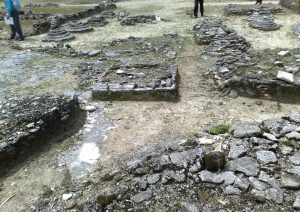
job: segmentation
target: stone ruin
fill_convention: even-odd
[[[76,37],[73,34],[62,28],[57,28],[49,31],[46,36],[41,40],[44,42],[50,42],[54,41],[58,42],[70,40],[74,39]]]
[[[250,15],[254,12],[257,12],[262,13],[263,11],[268,12],[273,14],[282,13],[282,9],[280,6],[272,7],[268,8],[268,7],[259,6],[259,7],[251,5],[252,6],[248,6],[233,4],[229,4],[224,7],[224,14],[228,16],[233,16],[231,15],[237,16]]]
[[[275,23],[273,18],[270,12],[262,12],[264,13],[258,12],[253,12],[249,19],[248,19],[250,27],[264,31],[271,31],[278,30],[280,27],[281,26]]]
[[[66,28],[66,31],[73,33],[86,32],[92,31],[93,29],[93,27],[87,23],[77,23],[71,22],[73,23],[69,23]]]
[[[162,20],[157,16],[153,15],[138,15],[136,16],[128,16],[122,19],[120,23],[122,25],[135,25],[137,23],[155,23],[153,22]]]
[[[268,50],[260,52],[255,52],[251,49],[249,44],[244,37],[238,35],[231,29],[222,24],[222,21],[216,18],[208,18],[201,23],[194,26],[194,36],[197,43],[206,45],[203,54],[210,56],[215,60],[215,68],[210,71],[216,83],[221,91],[232,96],[240,95],[253,96],[260,96],[262,97],[300,101],[300,86],[300,49],[296,49],[288,51],[276,51]]]
[[[271,119],[258,123],[246,123],[230,127],[218,126],[214,127],[183,140],[164,141],[144,148],[127,157],[127,162],[120,161],[119,166],[103,171],[101,175],[90,180],[94,187],[99,188],[99,192],[91,196],[88,201],[76,206],[79,211],[129,211],[133,210],[142,211],[221,211],[225,208],[229,211],[260,211],[268,209],[268,211],[279,211],[283,208],[289,211],[300,209],[300,155],[299,151],[300,131],[300,113],[293,113],[276,119]],[[57,210],[63,210],[65,204],[61,198],[52,198],[49,204],[38,204],[38,208],[44,210],[55,204]],[[82,192],[85,188],[83,184],[82,188],[74,187],[74,194]]]
[[[80,66],[79,77],[79,87],[92,91],[92,95],[94,99],[105,100],[164,100],[175,101],[178,97],[178,86],[179,80],[177,67],[173,60],[176,58],[176,39],[165,36],[154,41],[150,39],[137,38],[131,37],[127,39],[116,40],[110,43],[103,45],[101,52],[97,56],[98,60],[84,63]]]
[[[298,14],[300,14],[300,2],[297,0],[280,0],[279,3],[282,7],[285,7],[293,11]]]
[[[20,19],[23,20],[36,20],[45,19],[48,15],[49,14],[43,13],[34,14],[32,11],[25,11],[22,15],[20,12]]]
[[[110,22],[106,21],[106,19],[101,15],[96,15],[94,16],[93,16],[87,20],[87,23],[94,27],[102,27],[108,24]]]
[[[0,102],[0,176],[4,173],[8,167],[10,162],[14,162],[16,158],[30,150],[30,148],[34,148],[37,146],[44,146],[48,138],[55,135],[59,132],[68,130],[70,125],[81,112],[78,100],[76,97],[72,98],[68,97],[58,96],[43,95],[41,96],[18,97],[14,96],[3,98]],[[42,141],[44,143],[36,143]]]
[[[28,8],[32,8],[47,7],[52,7],[56,8],[59,7],[59,4],[53,3],[39,4],[30,3],[26,5],[23,7]]]
[[[111,10],[116,9],[116,5],[112,3],[101,3],[94,7],[95,8],[86,9],[82,11],[75,13],[63,15],[59,14],[53,15],[47,18],[47,20],[34,24],[33,23],[34,34],[38,34],[47,32],[51,29],[59,28],[60,26],[68,21],[74,21],[78,20],[97,14],[101,13],[107,10]]]

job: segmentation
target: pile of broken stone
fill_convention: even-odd
[[[33,25],[34,34],[38,34],[43,33],[49,31],[50,35],[48,34],[42,41],[62,41],[69,40],[75,38],[72,33],[70,37],[70,32],[83,32],[90,31],[86,28],[91,29],[91,26],[95,26],[97,27],[106,25],[108,23],[104,18],[111,18],[115,16],[114,12],[109,10],[116,10],[116,5],[112,3],[102,3],[92,8],[88,9],[75,13],[65,15],[61,14],[57,14],[49,16],[46,21],[39,22]],[[83,23],[76,23],[75,21],[94,15],[95,14],[100,14],[90,18],[90,19]],[[76,30],[72,30],[75,26]]]
[[[229,4],[224,7],[224,14],[228,16],[233,16],[233,15],[237,16],[250,15],[255,12],[263,11],[267,11],[273,14],[283,13],[282,12],[282,8],[279,6],[273,7],[269,7],[271,8],[260,6],[258,7],[254,6],[246,7],[243,5],[231,4]]]
[[[229,94],[232,92],[248,96],[259,96],[277,98],[284,98],[289,99],[291,96],[299,101],[300,83],[300,78],[299,74],[300,66],[300,50],[296,49],[288,51],[279,51],[274,54],[270,49],[270,52],[255,52],[251,47],[244,37],[240,36],[233,30],[224,25],[220,19],[216,18],[208,18],[193,27],[195,41],[199,44],[206,44],[203,54],[214,57],[215,63],[215,67],[211,72],[215,82],[224,93]]]
[[[276,24],[271,14],[271,12],[261,11],[257,11],[259,12],[253,12],[249,19],[248,18],[249,24],[249,26],[253,28],[265,31],[271,31],[276,30],[280,28],[280,25]]]
[[[93,97],[103,99],[118,93],[123,94],[142,95],[142,99],[155,95],[161,92],[171,92],[175,94],[177,93],[178,72],[177,67],[172,61],[176,58],[175,46],[172,45],[172,41],[178,39],[165,36],[158,43],[154,43],[144,38],[138,38],[132,37],[125,39],[115,40],[109,43],[103,44],[100,60],[83,63],[80,68],[79,77],[79,87],[86,89],[92,88]],[[167,99],[168,94],[165,94]]]
[[[169,141],[148,147],[131,155],[132,159],[127,164],[127,170],[113,170],[103,175],[97,183],[101,191],[80,207],[85,210],[97,208],[109,210],[150,209],[161,209],[177,211],[181,206],[183,210],[187,205],[196,209],[193,211],[200,211],[209,204],[210,209],[218,211],[223,208],[241,210],[247,207],[252,210],[259,211],[265,208],[271,211],[282,209],[289,211],[293,209],[300,209],[300,144],[300,113],[293,113],[277,119],[271,119],[258,123],[249,123],[233,126],[229,133],[215,135],[205,131],[199,133],[194,137],[177,142]],[[222,204],[210,203],[200,198],[202,192],[206,192],[206,188],[214,196],[222,200]],[[189,204],[183,202],[187,200]]]
[[[280,25],[276,24],[273,19],[272,14],[282,13],[282,8],[280,7],[271,8],[263,7],[258,7],[260,8],[254,7],[250,7],[246,8],[242,6],[233,4],[229,4],[224,7],[224,11],[225,15],[229,16],[230,15],[252,15],[248,18],[249,24],[249,26],[253,28],[265,31],[271,31],[276,30],[280,28]]]
[[[0,104],[0,154],[1,161],[0,166],[2,167],[8,159],[13,159],[21,153],[26,151],[27,148],[34,144],[34,142],[42,138],[46,141],[48,133],[56,133],[50,130],[54,129],[63,128],[67,123],[72,121],[73,116],[79,111],[79,103],[77,98],[60,96],[53,96],[45,94],[41,96],[26,96],[28,97],[11,96],[1,99]]]

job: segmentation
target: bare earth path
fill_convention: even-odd
[[[180,101],[175,103],[167,102],[105,102],[105,118],[110,120],[116,126],[106,132],[106,139],[99,139],[100,156],[98,170],[79,180],[82,182],[90,177],[96,177],[100,167],[108,167],[115,166],[126,154],[164,140],[183,139],[187,136],[196,133],[202,129],[214,124],[235,124],[246,121],[260,121],[267,118],[278,117],[293,111],[300,111],[300,106],[296,104],[285,104],[272,101],[252,99],[239,97],[234,99],[224,96],[216,90],[211,80],[205,75],[212,66],[211,62],[200,55],[202,48],[194,44],[192,37],[187,30],[199,20],[191,20],[186,12],[192,9],[192,1],[174,0],[163,0],[137,1],[124,1],[117,3],[118,10],[125,9],[134,14],[155,14],[171,20],[171,22],[162,22],[151,25],[139,25],[132,27],[121,27],[118,22],[113,21],[107,26],[89,34],[83,35],[69,44],[80,49],[95,49],[103,42],[130,36],[150,37],[175,32],[182,36],[187,38],[178,54],[177,62],[181,79],[180,84]],[[8,174],[6,178],[0,181],[0,204],[14,194],[14,197],[1,207],[0,211],[10,212],[35,210],[32,205],[43,191],[43,186],[58,188],[65,186],[71,179],[68,167],[58,166],[58,155],[68,150],[75,142],[78,137],[74,136],[66,140],[61,140],[47,149],[41,154],[26,161],[17,169]],[[300,47],[299,41],[286,32],[295,21],[299,20],[299,16],[286,11],[288,15],[279,15],[274,18],[280,23],[285,24],[279,31],[265,33],[254,30],[246,26],[246,21],[242,19],[222,17],[227,25],[237,30],[239,34],[245,36],[256,49],[273,48],[288,48]],[[206,6],[206,16],[222,16],[222,8],[228,2],[209,2]],[[30,39],[20,46],[26,48],[41,45],[39,40],[42,36],[37,36]],[[7,46],[1,45],[0,50],[4,49],[9,51]],[[70,87],[75,87],[76,82],[72,80]],[[241,4],[253,4],[253,2],[243,2]],[[44,92],[38,89],[34,92]],[[67,191],[63,190],[58,196]],[[59,93],[59,89],[54,92]]]

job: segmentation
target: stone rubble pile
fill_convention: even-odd
[[[61,96],[56,96],[45,95],[41,96],[17,97],[13,96],[7,97],[0,101],[0,165],[1,169],[0,174],[3,174],[7,165],[9,160],[13,159],[24,152],[35,142],[45,142],[48,136],[52,134],[52,136],[59,131],[58,128],[63,129],[70,121],[74,121],[74,116],[80,112],[79,103],[77,98],[73,98]]]
[[[154,15],[139,15],[135,16],[128,16],[122,19],[120,23],[122,25],[135,25],[137,23],[152,23],[159,20],[159,17],[158,17]]]
[[[223,92],[230,95],[236,93],[239,95],[262,96],[276,98],[283,98],[287,99],[292,98],[296,100],[300,99],[299,93],[300,89],[300,72],[299,74],[300,64],[298,58],[300,54],[299,49],[292,50],[287,52],[283,51],[279,52],[268,50],[270,51],[255,52],[251,49],[249,44],[244,37],[238,35],[231,29],[222,24],[221,20],[214,18],[208,18],[193,27],[195,40],[197,44],[206,44],[203,54],[210,56],[215,60],[215,67],[211,72],[216,83]],[[278,77],[278,73],[284,73],[284,77]],[[292,74],[291,77],[286,75]]]
[[[270,8],[261,6],[259,7],[254,6],[248,7],[243,6],[245,5],[229,4],[224,7],[224,14],[228,16],[234,15],[236,16],[241,15],[250,15],[254,12],[260,12],[258,13],[268,12],[273,14],[282,13],[282,8],[278,6],[279,7],[274,7]]]
[[[72,33],[83,32],[88,32],[93,30],[93,27],[87,23],[76,23],[72,22],[71,24],[70,22],[66,28],[67,31]]]
[[[48,15],[49,14],[43,13],[34,14],[32,11],[25,11],[24,14],[20,14],[20,19],[23,20],[36,20],[45,19]]]
[[[94,27],[102,27],[108,24],[110,22],[106,21],[106,19],[101,15],[96,15],[94,16],[93,16],[87,20],[87,23]]]
[[[63,14],[56,14],[48,17],[46,21],[38,22],[40,23],[33,24],[34,34],[38,34],[46,32],[51,29],[59,28],[60,26],[68,21],[74,21],[85,18],[91,16],[95,14],[100,14],[108,10],[112,10],[116,9],[116,4],[112,3],[101,3],[99,4],[93,8],[86,9],[82,11],[76,13],[61,15]]]
[[[46,7],[55,7],[53,8],[59,7],[59,4],[53,3],[39,4],[30,3],[26,5],[23,7],[27,8],[31,8]]]
[[[49,31],[46,36],[41,40],[44,42],[51,42],[53,41],[58,42],[70,40],[74,39],[76,37],[73,34],[62,28],[57,28]]]
[[[155,211],[159,210],[168,211],[183,211],[187,208],[193,208],[193,211],[220,211],[225,208],[231,211],[235,210],[240,211],[278,211],[282,210],[286,211],[299,210],[300,186],[300,113],[292,113],[280,118],[266,120],[259,123],[247,123],[234,126],[226,133],[222,134],[211,134],[205,131],[200,132],[194,137],[179,141],[168,141],[144,148],[132,154],[128,162],[117,169],[107,171],[90,182],[99,188],[99,192],[94,195],[85,203],[73,206],[79,211],[114,210],[118,211],[137,210],[141,211],[146,210]],[[63,201],[59,198],[52,198],[49,204],[40,204],[39,209],[45,209],[51,205],[60,210],[69,206],[68,202]],[[75,198],[71,201],[80,201],[80,190],[73,189]]]
[[[253,12],[249,19],[248,18],[249,24],[249,26],[253,28],[265,31],[271,31],[278,30],[280,27],[281,26],[275,23],[273,18],[270,12],[265,13]]]
[[[101,51],[98,56],[101,59],[84,63],[80,66],[79,77],[79,86],[83,89],[92,89],[92,94],[93,98],[98,99],[107,100],[111,98],[120,99],[149,99],[154,98],[158,99],[164,96],[170,100],[177,98],[177,90],[178,74],[177,67],[173,61],[176,57],[177,53],[174,49],[173,43],[177,38],[171,38],[166,36],[154,42],[148,39],[131,37],[127,39],[123,39],[115,40],[109,43],[104,44]]]

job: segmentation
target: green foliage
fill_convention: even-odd
[[[215,135],[228,133],[230,130],[230,125],[229,125],[221,124],[223,125],[218,125],[214,127],[210,128],[208,132],[211,134],[214,134]]]

